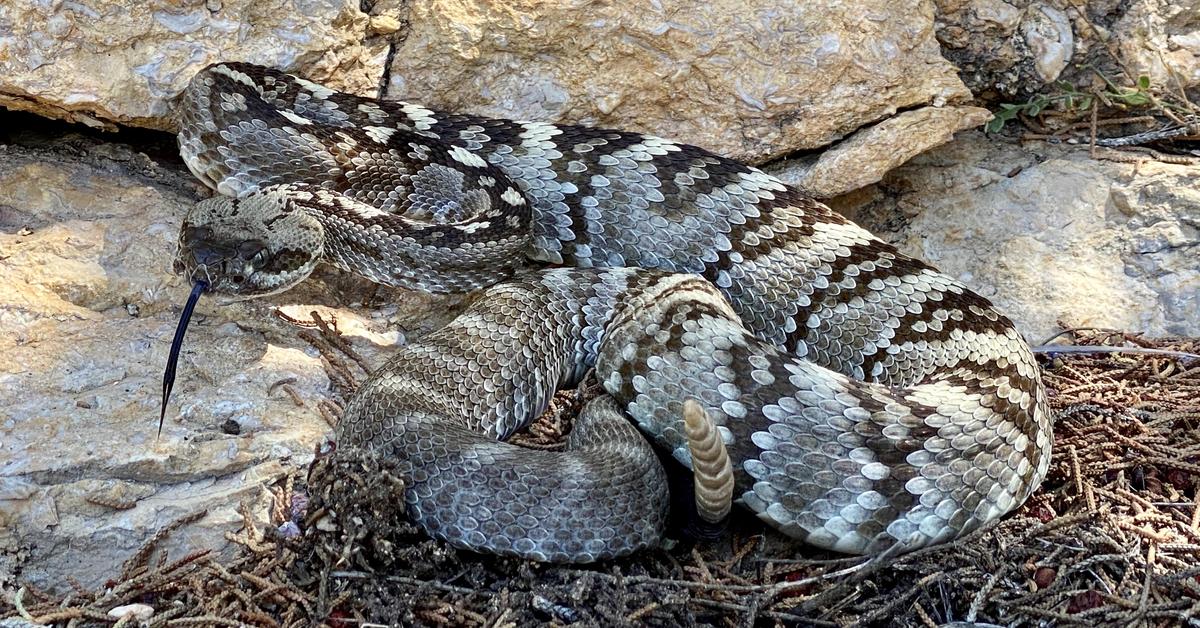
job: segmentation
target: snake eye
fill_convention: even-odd
[[[240,243],[237,248],[237,257],[244,262],[247,268],[252,269],[260,268],[266,264],[269,256],[269,252],[265,244],[259,240],[249,240]]]

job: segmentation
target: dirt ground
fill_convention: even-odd
[[[739,513],[713,541],[671,540],[667,548],[585,567],[554,566],[460,552],[430,539],[395,514],[395,493],[403,483],[375,459],[322,455],[306,477],[290,477],[271,488],[276,497],[272,529],[247,528],[229,537],[239,548],[231,561],[206,551],[175,558],[157,552],[156,546],[175,526],[163,530],[96,592],[65,582],[67,594],[51,595],[26,586],[12,598],[0,600],[0,624],[135,625],[108,617],[111,608],[136,602],[155,609],[148,625],[368,626],[373,624],[478,626],[575,625],[721,626],[860,625],[938,626],[958,622],[1011,625],[1200,625],[1200,375],[1200,361],[1170,353],[1045,355],[1043,364],[1057,420],[1054,458],[1048,478],[1030,501],[1006,519],[956,542],[873,563],[809,550],[765,529],[751,517]],[[1200,339],[1149,340],[1108,330],[1075,332],[1074,342],[1198,353]],[[527,445],[553,447],[579,400],[568,392],[524,438]]]

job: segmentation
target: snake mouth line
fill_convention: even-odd
[[[179,266],[176,271],[185,276],[195,285],[205,284],[204,290],[209,293],[210,298],[214,298],[219,306],[224,306],[281,293],[291,288],[292,284],[285,284],[274,290],[247,294],[238,294],[235,290],[246,285],[253,285],[259,273],[253,270],[238,276],[238,280],[231,280],[227,274],[213,269],[208,264],[197,264],[191,267]]]
[[[263,294],[237,295],[236,290],[246,284],[251,284],[257,272],[253,270],[249,270],[232,274],[223,266],[219,264],[214,268],[204,263],[197,263],[189,267],[183,266],[180,271],[194,285],[205,284],[205,290],[212,295],[218,294],[230,302],[251,299]]]
[[[188,271],[188,278],[196,285],[203,283],[210,287],[216,283],[212,278],[208,266],[205,264],[197,264]],[[202,278],[197,276],[202,274]]]
[[[188,299],[181,313],[169,352],[168,361],[164,372],[162,386],[162,397],[158,430],[158,436],[161,437],[161,432],[165,419],[167,405],[175,380],[178,360],[184,337],[195,307],[201,295],[208,289],[210,284],[204,280],[196,280]]]

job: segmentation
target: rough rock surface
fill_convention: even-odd
[[[1121,55],[1135,74],[1149,76],[1153,85],[1168,86],[1172,89],[1200,87],[1200,0],[1142,0],[1134,3],[1115,25]]]
[[[1045,83],[1037,78],[1032,67],[1032,54],[1018,32],[1029,0],[938,0],[937,6],[936,34],[946,56],[960,68],[963,80],[976,96],[997,92],[1006,97],[1010,97],[1026,89],[1037,90]]]
[[[522,119],[578,122],[637,130],[699,145],[734,158],[759,163],[789,152],[819,147],[905,108],[954,103],[969,97],[953,67],[942,59],[933,32],[932,4],[926,0],[783,3],[767,0],[718,0],[702,3],[668,0],[646,4],[583,0],[554,4],[531,1],[441,0],[411,4],[410,27],[392,62],[388,95],[440,108]]]
[[[210,513],[173,539],[169,549],[176,558],[192,548],[222,546],[225,532],[241,525],[236,506],[245,500],[260,514],[269,502],[262,486],[289,466],[307,463],[330,428],[316,411],[316,401],[331,395],[320,355],[270,312],[277,305],[294,318],[307,319],[312,309],[333,317],[356,350],[377,365],[400,339],[404,312],[420,312],[421,325],[430,325],[431,299],[416,294],[367,310],[328,307],[328,303],[352,303],[355,297],[331,298],[333,291],[357,288],[337,273],[276,299],[225,306],[203,299],[187,336],[176,387],[160,441],[156,439],[162,370],[187,286],[169,268],[180,221],[199,193],[180,161],[157,161],[124,145],[75,136],[31,148],[0,133],[0,588],[13,573],[43,586],[69,573],[89,585],[98,584],[155,532],[182,515],[205,508]],[[277,382],[287,380],[306,406],[300,408]],[[3,121],[15,128],[30,124],[9,114]],[[238,434],[227,433],[230,420],[237,422]]]
[[[1112,81],[1131,86],[1138,75],[1150,76],[1151,84],[1171,93],[1200,86],[1200,0],[937,0],[936,32],[946,57],[960,68],[962,78],[976,96],[985,100],[1019,101],[1035,93],[1049,91],[1056,80],[1065,80],[1084,88],[1094,82],[1092,67],[1102,70]],[[1121,60],[1115,64],[1114,54]]]
[[[757,163],[788,152],[822,146],[902,109],[959,102],[971,97],[933,38],[932,4],[928,0],[874,1],[850,6],[837,2],[781,7],[775,2],[726,0],[701,5],[675,0],[645,6],[582,0],[557,6],[528,1],[379,3],[369,16],[348,0],[316,2],[225,0],[193,1],[171,6],[101,0],[94,2],[11,3],[0,6],[0,106],[101,126],[115,123],[170,129],[169,103],[196,70],[216,60],[244,60],[286,68],[351,91],[371,94],[386,79],[389,95],[449,109],[520,118],[601,124],[654,132]],[[391,73],[383,76],[390,51]],[[389,51],[390,38],[403,42]]]
[[[1200,192],[1195,188],[1196,167],[1152,162],[1129,164],[1090,159],[1086,148],[1032,143],[1025,148],[988,139],[974,131],[893,171],[879,185],[836,200],[834,205],[909,253],[928,261],[992,299],[1033,343],[1039,342],[1059,330],[1057,320],[1069,326],[1102,327],[1156,334],[1200,335]]]
[[[875,125],[858,131],[832,148],[815,156],[777,161],[770,165],[769,171],[817,198],[829,198],[850,192],[880,181],[886,173],[924,151],[950,141],[956,132],[976,127],[990,119],[991,115],[985,108],[965,107],[928,107],[900,113]]]
[[[90,0],[86,2],[0,2],[0,106],[108,128],[114,123],[168,129],[169,100],[180,92],[194,73],[209,63],[222,60],[250,61],[304,72],[314,80],[327,80],[341,89],[377,95],[389,47],[379,20],[361,12],[357,0],[186,0],[179,2],[146,2],[123,0]]]
[[[898,110],[922,111],[923,140],[941,142],[956,130],[982,122],[982,111],[948,106],[971,98],[953,67],[943,59],[933,33],[933,4],[928,0],[872,0],[852,6],[826,0],[801,6],[764,1],[722,0],[701,5],[675,0],[644,5],[577,0],[557,6],[527,0],[404,3],[393,0],[359,4],[350,0],[290,1],[194,0],[166,5],[100,0],[93,2],[0,3],[0,106],[111,129],[117,124],[171,130],[170,105],[197,69],[219,60],[243,60],[284,68],[344,90],[375,96],[384,84],[388,95],[444,109],[523,119],[596,124],[643,131],[699,145],[754,163],[831,144],[863,127],[877,126],[874,143],[895,139],[877,132]],[[909,139],[899,151],[883,144],[857,154],[890,156],[866,170],[881,173],[896,163],[895,154],[911,155],[928,147]],[[862,185],[877,180],[823,168],[820,175]]]

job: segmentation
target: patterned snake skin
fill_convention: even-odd
[[[657,542],[666,516],[663,471],[634,425],[690,468],[682,411],[684,400],[696,399],[715,424],[733,462],[737,502],[783,533],[823,548],[852,553],[904,551],[951,539],[1019,506],[1044,478],[1049,462],[1051,431],[1040,373],[1026,343],[987,300],[755,168],[683,144],[635,133],[433,112],[418,105],[359,98],[278,71],[246,64],[210,66],[195,77],[179,105],[181,153],[194,174],[222,195],[197,204],[182,229],[177,269],[231,295],[251,296],[281,292],[303,279],[321,259],[387,285],[442,292],[485,288],[468,310],[444,328],[408,345],[360,389],[336,432],[341,447],[365,447],[400,461],[411,481],[404,496],[410,515],[431,534],[463,547],[554,561],[586,561],[621,555]],[[574,383],[593,367],[608,394],[586,406],[564,453],[529,451],[500,442],[544,411],[554,390]],[[529,260],[573,267],[543,270]]]

